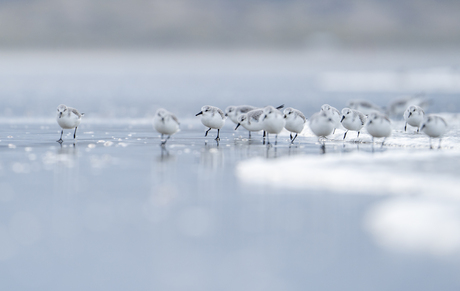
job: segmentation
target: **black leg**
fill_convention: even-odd
[[[75,127],[74,136],[74,140],[76,137],[76,132],[78,127]]]
[[[247,131],[249,132],[249,139],[251,139],[251,131]]]
[[[386,137],[385,137],[382,142],[381,148],[382,146],[383,148],[384,143],[386,139]]]
[[[358,131],[357,138],[359,138],[360,132],[361,131]]]
[[[336,129],[335,127],[332,134],[334,134]]]
[[[164,134],[161,134],[161,139],[165,138],[164,137]]]
[[[290,133],[290,139],[292,143],[293,136],[292,138],[292,133]]]
[[[212,129],[210,127],[205,133],[205,137],[207,137],[208,132]]]
[[[62,139],[63,131],[62,129],[61,132],[60,139],[56,141],[58,142],[61,143],[64,141]]]
[[[277,139],[278,135],[275,135],[275,145],[277,145]]]
[[[440,138],[439,141],[438,149],[441,149],[441,144],[442,138]]]
[[[404,129],[405,133],[407,128],[407,123],[405,123]]]
[[[220,129],[217,129],[218,133],[217,131],[217,136],[215,140],[218,141],[220,141],[220,136],[219,138],[220,133]]]
[[[345,139],[348,132],[348,130],[347,130],[344,135],[343,140]]]
[[[292,140],[291,139],[291,144],[295,143],[294,142],[294,141],[298,135],[297,132],[296,134]]]
[[[433,149],[432,144],[432,138],[430,136],[430,149]]]
[[[171,136],[170,134],[165,140],[161,142],[161,145],[165,145],[167,141],[167,139],[168,141]]]

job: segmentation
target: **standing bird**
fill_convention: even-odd
[[[310,118],[309,126],[311,130],[318,138],[318,141],[321,137],[325,138],[329,135],[331,134],[334,129],[335,125],[335,123],[332,119],[326,112],[322,111],[321,111],[312,115]]]
[[[334,124],[333,134],[334,134],[336,129],[340,127],[341,124],[340,121],[342,117],[339,110],[327,104],[325,104],[321,106],[321,111],[325,112],[333,121],[335,125]]]
[[[162,141],[161,145],[165,145],[167,141],[171,136],[172,135],[178,131],[179,131],[179,127],[180,123],[175,115],[162,108],[161,108],[156,111],[153,121],[153,125],[156,131],[160,133],[161,133],[161,140],[165,134],[169,136],[163,141]]]
[[[304,115],[301,111],[298,110],[290,107],[289,107],[284,110],[284,112],[285,126],[286,130],[290,131],[290,139],[292,144],[298,135],[298,134],[302,132],[306,123],[306,119]],[[296,133],[294,137],[292,137],[292,133]]]
[[[228,106],[225,110],[225,116],[229,117],[230,120],[236,124],[238,124],[238,117],[242,114],[244,114],[252,110],[256,109],[256,107],[248,105],[242,105],[240,106]]]
[[[363,127],[366,121],[366,119],[365,115],[358,111],[349,108],[346,108],[342,109],[342,116],[343,114],[341,121],[343,127],[347,130],[344,135],[343,140],[346,136],[349,130],[356,131],[358,133],[357,137],[359,137],[360,133],[360,131]]]
[[[448,126],[446,122],[442,117],[435,115],[428,115],[424,120],[421,126],[420,130],[430,137],[430,148],[432,148],[431,141],[432,138],[438,138],[439,136],[439,144],[438,148],[441,148],[441,144],[442,136],[446,131]]]
[[[76,139],[76,134],[77,128],[81,122],[81,118],[84,114],[85,113],[80,113],[77,109],[69,107],[65,105],[62,104],[57,107],[57,121],[59,125],[62,129],[60,139],[56,141],[62,144],[63,129],[71,129],[75,128],[74,135],[74,139]]]
[[[404,115],[405,125],[404,130],[405,132],[407,128],[407,124],[417,128],[417,133],[418,133],[422,122],[424,118],[424,112],[422,108],[418,106],[412,105],[405,110],[403,117]]]
[[[238,123],[235,129],[236,131],[240,125],[242,126],[249,131],[249,138],[251,138],[251,132],[255,132],[263,130],[263,124],[262,117],[264,113],[264,109],[255,109],[243,114],[239,115],[238,119]]]
[[[383,137],[382,146],[383,146],[386,139],[388,137],[391,135],[391,123],[389,119],[386,115],[379,113],[371,113],[368,117],[368,119],[366,125],[366,129],[368,132],[372,137],[372,142],[374,142],[374,138],[379,138]]]
[[[216,107],[207,105],[206,105],[202,107],[200,112],[196,114],[196,116],[201,115],[201,121],[203,125],[209,128],[205,133],[205,137],[207,136],[208,132],[212,129],[217,129],[217,134],[216,141],[220,141],[220,130],[223,126],[225,122],[225,116],[224,112],[220,109]]]
[[[269,139],[269,134],[274,134],[276,135],[276,139],[275,144],[277,143],[277,136],[283,129],[285,125],[285,121],[284,116],[279,110],[272,106],[266,106],[264,109],[264,114],[262,118],[263,128],[267,135],[267,144],[270,144]]]

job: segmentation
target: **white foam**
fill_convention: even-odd
[[[420,254],[427,254],[435,256],[445,256],[460,253],[460,207],[456,204],[449,203],[449,201],[442,201],[430,199],[418,199],[396,198],[379,204],[369,210],[364,221],[364,227],[370,233],[377,244],[384,248],[397,251]]]
[[[262,184],[275,187],[331,191],[339,193],[367,194],[422,195],[439,195],[460,198],[458,191],[460,184],[455,171],[448,172],[435,170],[440,166],[433,167],[437,162],[441,163],[440,159],[447,161],[454,159],[460,159],[460,152],[456,151],[443,152],[437,151],[410,152],[402,150],[374,154],[370,153],[359,152],[344,154],[331,154],[320,156],[297,156],[293,158],[282,158],[275,160],[270,160],[258,158],[240,162],[236,168],[236,176],[245,183]]]

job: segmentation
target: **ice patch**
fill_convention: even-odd
[[[454,254],[460,252],[460,207],[455,204],[449,203],[445,201],[436,201],[428,199],[415,199],[400,198],[387,201],[379,204],[370,210],[366,216],[364,223],[365,228],[373,237],[375,241],[379,246],[392,250],[413,253],[420,253],[429,254],[435,256],[444,256]]]
[[[284,188],[320,190],[341,193],[366,194],[422,195],[448,196],[460,199],[460,182],[457,174],[460,169],[460,152],[409,152],[402,150],[379,153],[368,153],[360,152],[344,154],[331,154],[320,156],[297,156],[293,158],[288,157],[275,160],[269,160],[261,158],[250,159],[239,163],[236,168],[236,176],[245,183]]]

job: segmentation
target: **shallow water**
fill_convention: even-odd
[[[438,59],[390,54],[391,58],[335,54],[209,56],[109,55],[22,55],[0,55],[5,64],[0,72],[6,81],[0,84],[0,93],[10,98],[0,100],[4,112],[0,119],[0,283],[2,290],[128,290],[302,290],[306,288],[328,290],[458,290],[460,283],[457,272],[460,266],[460,209],[457,192],[460,155],[457,87],[447,81],[459,77],[454,69],[435,74],[435,68],[450,66],[457,62],[457,55],[440,54]],[[205,129],[194,115],[203,104],[216,102],[221,108],[234,102],[259,105],[283,103],[301,109],[308,115],[325,102],[340,108],[351,98],[368,98],[383,106],[392,98],[408,93],[406,89],[428,73],[440,77],[423,85],[431,88],[427,95],[434,100],[430,112],[443,112],[451,126],[440,150],[429,150],[429,139],[422,134],[404,133],[402,121],[395,120],[393,136],[382,147],[364,132],[356,143],[354,133],[347,136],[348,142],[342,142],[343,131],[339,131],[327,141],[324,151],[308,129],[291,146],[284,131],[271,146],[263,145],[261,136],[256,134],[250,142],[244,130],[233,131],[234,125],[227,121],[218,144],[214,141],[215,131],[205,138]],[[177,109],[182,129],[162,147],[149,118],[159,106]],[[74,144],[71,131],[66,131],[62,145],[56,142],[61,132],[52,116],[58,103],[68,103],[86,113]],[[333,80],[342,73],[358,69],[362,72],[388,72],[382,75],[385,82],[377,82],[370,93],[368,83],[361,84],[350,76],[353,87]],[[400,67],[406,67],[410,81],[390,93],[386,88]]]
[[[1,125],[0,155],[1,195],[0,254],[3,289],[63,290],[104,289],[232,290],[239,289],[272,290],[301,290],[305,286],[333,290],[379,290],[417,288],[424,290],[453,290],[460,285],[456,275],[459,264],[457,259],[417,253],[392,252],[378,246],[362,225],[369,209],[388,198],[384,195],[370,196],[339,193],[326,187],[322,190],[246,183],[235,174],[238,162],[261,158],[267,161],[323,156],[319,144],[307,133],[300,137],[296,145],[290,146],[285,133],[279,137],[277,145],[265,146],[258,134],[250,144],[244,131],[233,132],[228,126],[221,133],[222,139],[217,146],[214,132],[207,138],[203,138],[204,130],[197,122],[172,137],[164,148],[159,146],[160,138],[147,122],[132,124],[93,124],[89,120],[79,127],[78,140],[74,145],[70,131],[66,134],[62,146],[54,141],[60,136],[55,124],[50,123],[44,126],[19,122]],[[372,155],[372,145],[364,143],[358,152],[357,144],[330,140],[326,145],[326,155],[362,153]],[[397,151],[390,146],[381,148],[375,144],[374,154]],[[432,276],[420,276],[428,272]]]

